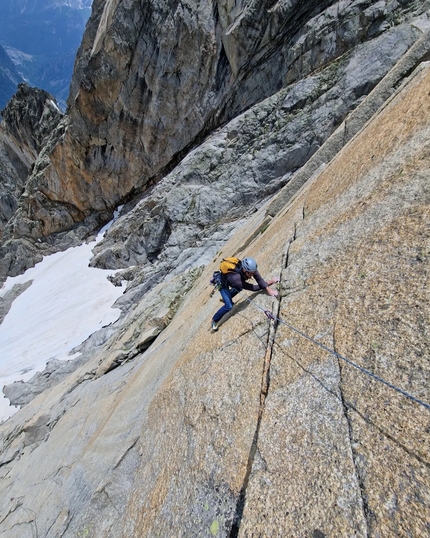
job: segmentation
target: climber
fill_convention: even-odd
[[[213,331],[217,331],[219,322],[223,316],[233,308],[232,298],[236,295],[243,289],[251,291],[258,291],[264,289],[271,296],[278,296],[278,291],[269,287],[269,286],[280,281],[278,276],[266,282],[261,276],[257,269],[257,265],[256,260],[250,257],[245,257],[238,265],[236,270],[223,274],[222,283],[220,290],[221,300],[224,304],[214,315],[212,320],[211,327]],[[247,282],[250,278],[254,278],[257,284],[252,284]]]

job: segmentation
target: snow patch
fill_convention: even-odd
[[[112,305],[124,291],[124,287],[116,287],[105,278],[116,271],[97,269],[89,266],[93,248],[111,224],[110,222],[99,234],[96,241],[76,247],[46,257],[34,267],[17,277],[9,277],[0,291],[0,296],[4,296],[16,284],[34,281],[14,302],[0,327],[0,388],[19,380],[28,380],[38,371],[42,370],[50,359],[71,360],[70,351],[99,329],[116,321],[121,313],[119,309],[113,309]],[[11,406],[9,400],[3,396],[0,400],[0,421],[7,419],[18,409]]]

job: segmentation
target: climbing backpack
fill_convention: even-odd
[[[225,281],[225,276],[229,273],[236,272],[240,271],[241,267],[241,260],[235,257],[229,258],[223,258],[220,264],[220,269],[214,272],[212,278],[210,282],[214,287],[210,295],[212,296],[215,291],[219,291],[223,285]]]
[[[223,258],[220,264],[220,270],[222,274],[226,274],[232,272],[236,272],[240,271],[241,267],[241,260],[235,257],[232,257],[228,258]]]

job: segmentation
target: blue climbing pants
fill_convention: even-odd
[[[225,304],[214,314],[213,319],[216,323],[228,312],[233,308],[233,304],[232,299],[242,290],[234,288],[228,289],[230,288],[220,288],[220,293]]]

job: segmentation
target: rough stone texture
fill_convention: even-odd
[[[29,173],[39,153],[60,120],[62,115],[53,97],[45,91],[30,87],[24,83],[20,83],[16,93],[1,112],[2,120],[0,127],[0,238],[2,238],[5,225],[13,216],[18,206],[18,200],[24,187]]]
[[[377,111],[392,94],[395,88],[399,87],[407,76],[422,62],[430,60],[430,32],[427,31],[408,51],[396,64],[376,87],[369,94],[347,117],[325,143],[305,164],[294,176],[293,181],[289,182],[288,188],[283,189],[280,195],[275,197],[268,210],[269,215],[274,216],[312,175],[320,171],[340,150],[364,125]],[[362,66],[357,65],[357,71],[361,70]]]
[[[126,327],[120,324],[108,340],[97,347],[85,366],[36,398],[0,427],[2,446],[0,461],[0,530],[6,538],[90,536],[136,538],[144,536],[338,536],[421,537],[429,533],[429,410],[384,386],[291,330],[286,322],[353,361],[429,403],[430,372],[428,327],[429,213],[430,68],[426,65],[319,174],[312,177],[274,219],[267,221],[268,203],[255,213],[206,268],[183,299],[173,318],[149,349],[113,369],[103,370],[103,362],[133,337],[133,347],[150,327],[139,326],[144,303],[136,304],[136,318]],[[209,319],[220,303],[209,295],[208,281],[222,256],[246,253],[257,258],[263,276],[281,275],[280,301],[263,294],[243,294],[216,334],[209,331]],[[282,320],[276,325],[263,314],[267,308]]]
[[[244,1],[233,4],[226,0],[191,3],[184,1],[172,7],[168,1],[148,0],[139,3],[128,1],[96,1],[78,57],[69,102],[68,123],[64,138],[47,153],[29,180],[20,210],[10,227],[10,235],[40,237],[69,229],[93,212],[110,210],[125,198],[149,186],[209,132],[266,97],[324,67],[362,43],[375,39],[414,19],[413,30],[397,38],[394,50],[419,37],[425,24],[428,2],[358,0],[353,2],[315,1],[274,2],[267,0]],[[368,92],[385,72],[368,80],[359,72],[361,83],[356,98]],[[385,56],[382,48],[378,58],[368,58],[370,72]],[[344,116],[349,111],[345,104],[337,111]],[[297,166],[301,165],[304,155],[298,155]]]
[[[410,53],[403,55],[416,32],[405,26],[395,28],[383,36],[363,45],[325,69],[295,84],[256,105],[218,130],[192,152],[169,174],[144,196],[139,203],[116,222],[96,248],[92,265],[112,269],[138,265],[144,267],[147,275],[162,277],[169,272],[179,272],[197,263],[208,263],[238,224],[237,219],[249,215],[261,201],[279,190],[284,183],[292,183],[271,204],[268,213],[272,216],[309,176],[308,169],[315,171],[315,164],[310,156],[319,148],[324,158],[329,158],[345,144],[355,131],[351,126],[346,136],[344,126],[324,144],[328,136],[344,118],[346,111],[361,103],[348,121],[357,131],[375,111],[375,100],[381,104],[391,93],[396,82],[402,79],[410,68],[418,64],[430,49],[430,38],[426,35]],[[355,73],[366,73],[367,85],[373,85],[399,57],[404,69],[397,68],[397,78],[385,84],[385,92],[378,90],[377,99],[363,99],[362,93],[363,79]],[[301,167],[300,171],[291,181],[294,171]],[[321,154],[316,160],[321,165]],[[228,224],[221,227],[222,220]]]
[[[428,66],[360,135],[339,154],[325,171],[299,194],[289,209],[271,225],[277,230],[294,225],[286,267],[283,271],[283,296],[280,318],[382,378],[428,402],[430,366],[427,306],[428,302],[429,238],[428,234],[430,191],[426,175],[429,168],[429,107],[430,72]],[[423,536],[429,532],[428,508],[429,454],[428,411],[308,342],[281,323],[278,327],[272,360],[270,390],[262,420],[256,458],[250,477],[241,532],[243,536],[278,536],[280,530],[297,537],[319,531],[328,536]]]

